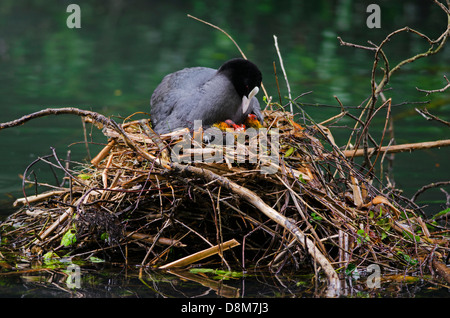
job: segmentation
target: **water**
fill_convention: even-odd
[[[370,95],[370,74],[373,61],[373,53],[339,45],[336,37],[341,36],[344,41],[367,45],[367,39],[377,44],[391,31],[407,25],[436,39],[446,27],[446,17],[433,5],[411,1],[395,2],[379,1],[382,12],[381,29],[369,29],[365,26],[367,1],[235,1],[221,1],[213,3],[208,1],[112,1],[106,2],[84,1],[81,5],[82,29],[67,29],[66,22],[68,1],[60,1],[51,5],[35,0],[24,5],[12,0],[2,0],[0,7],[0,99],[1,105],[0,122],[5,122],[44,108],[73,106],[115,116],[126,116],[139,111],[148,112],[150,94],[165,74],[186,67],[199,65],[217,68],[225,60],[240,55],[231,41],[220,32],[187,17],[188,13],[220,26],[234,38],[248,57],[261,67],[265,87],[274,99],[279,99],[272,67],[275,60],[283,104],[287,103],[287,91],[272,36],[277,35],[293,97],[309,91],[314,91],[300,99],[304,110],[318,122],[338,114],[340,109],[334,95],[346,106],[359,106]],[[76,143],[84,140],[80,119],[72,116],[39,118],[20,127],[0,131],[0,217],[12,213],[11,203],[22,194],[20,175],[32,160],[49,153],[53,146],[61,157],[70,149],[74,160],[84,161],[87,157],[84,145]],[[429,102],[426,106],[431,113],[445,120],[450,118],[449,92],[426,96],[415,88],[436,89],[445,86],[444,75],[449,73],[450,51],[448,45],[441,53],[404,67],[392,78],[385,95],[393,98],[394,132],[397,144],[448,139],[448,127],[436,122],[427,122],[413,110],[425,106],[411,102]],[[396,154],[390,179],[410,197],[425,184],[450,180],[450,148]],[[410,34],[401,34],[393,39],[385,49],[391,64],[428,49],[426,41]],[[120,289],[124,287],[131,295],[150,296],[149,292],[136,280],[129,286],[124,283],[123,272],[113,269],[111,275],[119,278],[120,283],[99,282],[101,288],[115,291],[102,296],[121,296]],[[418,203],[431,215],[445,208],[446,196],[437,188],[420,195]],[[345,119],[332,129],[338,144],[345,144],[353,121]],[[14,297],[30,292],[22,290],[21,278],[14,276],[0,294]],[[384,122],[384,114],[375,119],[371,129],[375,138],[379,138]],[[94,141],[105,142],[95,129],[91,134]],[[36,169],[35,174],[52,176],[50,171]],[[44,294],[50,287],[44,283],[37,289]],[[93,270],[87,274],[95,277],[103,275]],[[95,153],[97,148],[93,145],[90,152]]]
[[[275,275],[271,273],[262,271],[254,272],[250,271],[243,276],[235,277],[214,274],[204,275],[194,274],[188,271],[160,271],[107,263],[86,265],[81,266],[79,280],[67,279],[71,273],[69,264],[51,265],[45,266],[39,265],[35,270],[29,269],[24,269],[13,274],[0,274],[0,295],[8,297],[33,298],[37,297],[80,298],[179,298],[224,298],[228,299],[245,298],[302,298],[323,297],[326,287],[326,282],[323,278],[315,284],[312,274],[295,272]],[[370,298],[388,297],[397,298],[448,297],[448,290],[429,282],[425,279],[416,278],[412,284],[399,281],[382,281],[379,288],[368,288],[366,278],[343,277],[342,281],[343,287],[341,297],[346,298]]]

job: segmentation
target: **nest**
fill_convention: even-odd
[[[60,185],[50,191],[18,199],[15,203],[24,205],[0,225],[0,231],[5,248],[32,257],[41,257],[50,252],[77,258],[95,256],[162,268],[185,266],[201,259],[240,269],[269,268],[275,271],[311,266],[324,270],[330,285],[339,285],[335,270],[347,268],[351,265],[363,271],[371,264],[377,264],[385,270],[400,270],[407,275],[428,269],[433,264],[441,268],[449,246],[448,229],[419,213],[413,204],[393,191],[384,194],[374,186],[367,173],[343,154],[334,142],[330,131],[322,125],[301,126],[295,122],[291,113],[266,109],[264,127],[239,143],[237,133],[223,132],[225,140],[234,140],[239,147],[205,144],[202,138],[204,132],[179,131],[171,134],[159,136],[152,131],[147,119],[126,122],[119,125],[108,119],[87,113],[85,119],[98,125],[109,141],[91,162],[75,166],[71,161],[58,158],[55,152],[39,160],[64,173],[65,186]],[[211,248],[217,256],[205,259],[210,253],[182,263],[177,261]],[[254,138],[258,138],[260,148],[252,148]]]

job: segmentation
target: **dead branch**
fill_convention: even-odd
[[[431,189],[437,187],[443,186],[450,185],[450,181],[443,181],[439,182],[434,182],[430,184],[424,186],[420,189],[412,196],[411,201],[415,201],[419,195],[426,191],[426,190]]]
[[[419,89],[417,86],[416,89],[421,92],[425,92],[427,96],[433,93],[436,93],[443,92],[449,88],[450,86],[450,82],[448,78],[444,75],[445,80],[447,81],[447,85],[440,89],[433,90],[429,90]]]
[[[437,121],[445,125],[450,126],[450,122],[443,120],[440,118],[436,116],[431,114],[426,108],[422,110],[415,108],[416,112],[417,112],[428,121],[433,120]]]
[[[367,153],[372,154],[377,152],[384,153],[394,153],[418,150],[436,148],[450,146],[450,139],[442,140],[429,142],[425,142],[404,144],[398,145],[386,146],[379,148],[371,148],[367,149]],[[359,149],[357,150],[344,150],[343,153],[346,157],[356,157],[364,155],[364,149]]]
[[[112,120],[98,113],[94,112],[71,107],[65,108],[49,108],[33,113],[24,116],[18,119],[8,122],[0,124],[0,130],[17,126],[22,125],[30,120],[50,115],[61,115],[68,114],[75,115],[83,117],[88,117],[92,118],[96,122],[102,124],[106,126],[111,126],[118,127],[116,123]]]
[[[273,35],[275,46],[279,59],[280,63],[283,73],[288,91],[289,102],[290,106],[290,112],[293,113],[293,106],[292,102],[291,91],[289,83],[284,66],[283,60],[279,49],[278,44],[277,37],[274,35]]]
[[[228,241],[218,245],[209,248],[198,252],[175,261],[164,265],[158,268],[162,269],[169,269],[176,268],[185,267],[193,263],[216,254],[221,253],[226,250],[241,245],[234,239]]]

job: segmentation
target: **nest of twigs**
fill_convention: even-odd
[[[103,134],[109,138],[108,143],[90,163],[72,166],[70,161],[58,158],[55,152],[41,160],[64,173],[65,184],[49,191],[17,200],[23,206],[0,225],[0,231],[5,248],[33,257],[39,257],[49,252],[72,257],[107,256],[146,266],[185,266],[190,263],[176,263],[177,260],[215,246],[217,255],[201,262],[213,261],[242,269],[267,267],[277,271],[311,264],[324,271],[331,286],[338,286],[336,270],[353,264],[362,271],[369,265],[376,264],[386,270],[400,270],[406,274],[442,269],[444,256],[448,255],[449,241],[446,228],[416,211],[415,206],[392,193],[383,193],[373,186],[366,173],[344,155],[335,144],[329,130],[320,125],[302,126],[295,123],[290,112],[265,110],[264,133],[277,129],[278,135],[268,133],[264,150],[258,156],[251,148],[253,137],[248,137],[241,145],[245,157],[238,163],[233,149],[219,146],[214,148],[197,138],[202,131],[191,134],[177,133],[159,136],[151,131],[148,120],[131,121],[120,125],[97,114],[84,111],[81,115],[103,128]],[[195,156],[215,153],[223,162],[206,162]],[[174,149],[188,140],[193,148],[174,154]]]

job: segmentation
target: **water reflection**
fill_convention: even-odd
[[[0,295],[4,297],[29,298],[43,297],[60,298],[213,298],[235,299],[240,298],[300,298],[323,297],[326,292],[326,281],[315,280],[312,274],[291,273],[288,275],[265,272],[249,273],[243,277],[222,277],[215,275],[205,275],[193,273],[188,270],[178,271],[162,271],[104,264],[99,266],[82,266],[80,288],[73,288],[68,281],[69,273],[65,267],[57,268],[24,268],[18,272],[0,272]],[[401,274],[382,277],[380,288],[373,289],[367,287],[366,277],[342,277],[341,287],[340,298],[391,297],[407,298],[414,297],[448,297],[448,289],[444,286],[428,283],[425,279],[416,277],[404,278]]]
[[[269,297],[297,297],[313,294],[308,281],[302,281],[260,272],[240,278],[223,278],[192,273],[187,270],[183,271],[159,271],[148,269],[127,268],[122,266],[103,266],[91,267],[82,267],[80,288],[71,288],[68,281],[69,274],[64,268],[58,269],[45,268],[23,269],[17,272],[0,273],[0,295],[11,297],[116,297],[181,298],[192,298],[205,297],[212,298]],[[297,279],[302,276],[298,275]]]

